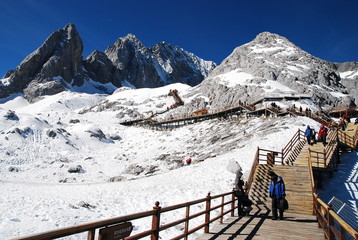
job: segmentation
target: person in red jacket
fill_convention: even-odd
[[[318,135],[318,139],[323,142],[324,147],[327,144],[326,139],[326,138],[328,134],[328,128],[324,126],[326,125],[324,124],[322,124],[319,130]]]

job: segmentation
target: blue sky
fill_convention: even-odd
[[[211,60],[219,64],[226,57],[237,47],[254,39],[257,34],[266,31],[276,33],[285,37],[304,50],[319,58],[334,62],[358,61],[358,0],[224,0],[218,1],[206,0],[77,0],[0,0],[0,78],[10,69],[15,69],[25,57],[40,46],[51,33],[63,27],[70,22],[75,24],[84,44],[83,58],[87,57],[93,50],[103,51],[120,37],[133,33],[145,46],[149,47],[161,41],[180,47],[206,60]]]

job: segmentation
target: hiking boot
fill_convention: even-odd
[[[272,217],[271,220],[278,220],[278,217]]]

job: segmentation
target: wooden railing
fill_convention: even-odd
[[[358,131],[355,132],[357,133],[353,136],[350,136],[343,131],[339,130],[338,131],[338,137],[340,142],[343,143],[348,146],[354,149],[355,149],[357,145]]]
[[[29,236],[15,238],[12,240],[48,240],[87,232],[87,240],[94,240],[96,237],[96,232],[100,229],[117,225],[144,218],[151,218],[151,228],[131,236],[124,238],[126,240],[133,240],[148,237],[152,240],[157,240],[161,238],[160,235],[161,232],[180,224],[184,224],[183,233],[170,239],[186,239],[191,234],[203,228],[205,233],[209,233],[209,224],[219,219],[221,224],[224,216],[229,213],[234,217],[234,211],[237,207],[235,200],[234,191],[213,196],[210,196],[210,192],[206,198],[205,198],[167,207],[163,207],[159,206],[159,202],[156,203],[152,210],[124,216],[86,224],[54,230]],[[179,210],[183,210],[185,217],[162,225],[160,220],[163,213],[168,213]],[[190,228],[189,225],[190,221],[201,216],[204,218],[200,225]],[[199,209],[205,209],[198,212],[192,213],[194,205]],[[219,214],[215,216],[212,215],[219,212]],[[211,206],[216,203],[218,205]],[[102,239],[100,235],[98,239]]]
[[[282,154],[282,152],[275,151],[258,148],[258,156],[257,160],[260,165],[260,163],[271,164],[278,164],[283,165]]]
[[[305,140],[304,132],[302,130],[298,129],[298,130],[286,145],[282,150],[282,162],[287,161],[285,160],[289,157],[296,159],[299,154],[299,151],[294,151],[297,149],[295,149],[298,143]]]
[[[334,159],[334,155],[336,155],[338,150],[338,141],[339,143],[338,134],[339,130],[334,130],[332,131],[331,131],[328,137],[329,138],[329,142],[328,142],[326,147],[324,148],[326,157],[328,160],[333,159]],[[330,164],[330,163],[331,162],[327,163]]]
[[[309,153],[308,160],[309,172],[311,184],[312,193],[315,193],[316,191],[316,185],[314,179],[313,168],[310,154]],[[315,212],[314,213],[315,215]]]
[[[314,214],[316,215],[318,224],[320,228],[324,231],[325,239],[333,240],[335,239],[342,240],[346,240],[346,234],[349,234],[354,239],[358,239],[358,232],[355,230],[336,214],[331,207],[327,205],[321,200],[316,192],[316,187],[314,179],[312,160],[311,153],[308,157],[308,161],[311,183],[312,191],[314,203]]]
[[[349,225],[340,217],[334,212],[332,208],[323,202],[316,193],[313,193],[314,203],[314,210],[317,217],[318,224],[320,228],[324,231],[325,239],[332,240],[336,239],[341,240],[345,240],[348,233],[353,239],[358,239],[358,232]]]
[[[311,164],[315,167],[330,168],[328,167],[334,168],[338,161],[338,130],[334,130],[329,132],[329,141],[326,146],[323,150],[323,152],[314,151],[309,148],[308,150],[309,152],[309,156]]]
[[[298,130],[282,150],[281,152],[269,150],[262,149],[258,147],[252,165],[251,169],[250,174],[246,183],[246,189],[247,195],[249,191],[250,191],[253,180],[254,174],[256,170],[257,165],[262,164],[276,164],[285,165],[284,160],[289,156],[291,156],[295,154],[297,155],[300,153],[295,153],[294,151],[298,143],[305,140],[304,136],[304,132],[302,130],[298,129]]]
[[[260,150],[258,147],[257,149],[254,160],[252,164],[251,171],[250,169],[250,173],[247,183],[246,181],[245,191],[247,195],[248,195],[251,188],[254,176],[257,166],[259,163],[259,150]]]

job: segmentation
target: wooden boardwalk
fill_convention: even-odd
[[[318,228],[318,224],[314,215],[290,213],[285,213],[284,220],[271,220],[270,209],[263,205],[259,205],[251,211],[249,216],[243,217],[229,217],[222,224],[216,223],[211,227],[209,233],[204,234],[195,240],[239,240],[243,239],[247,240],[251,239],[260,240],[275,240],[282,239],[299,240],[304,239],[309,240],[324,239],[324,235],[323,230]]]

